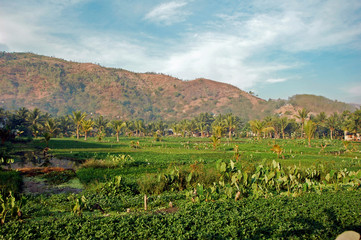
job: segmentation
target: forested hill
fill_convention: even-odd
[[[167,75],[151,73],[136,73],[121,69],[107,68],[95,64],[70,62],[65,60],[28,53],[12,53],[0,52],[0,107],[8,109],[16,109],[20,107],[25,107],[31,109],[36,107],[54,115],[63,115],[68,114],[75,110],[79,110],[95,114],[99,114],[109,117],[120,117],[126,119],[132,119],[141,118],[147,120],[163,119],[168,120],[176,120],[193,117],[202,112],[207,112],[217,114],[231,112],[245,119],[258,118],[278,112],[289,114],[301,107],[305,107],[314,112],[324,111],[328,113],[336,111],[341,112],[345,110],[355,110],[352,105],[334,101],[321,97],[310,95],[297,95],[288,100],[272,100],[266,101],[230,85],[206,79],[198,79],[190,81],[183,81]],[[320,107],[315,103],[323,103]]]

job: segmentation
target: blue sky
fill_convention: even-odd
[[[62,58],[67,60],[96,63],[108,67],[121,68],[137,72],[155,72],[168,74],[184,80],[190,80],[202,77],[234,85],[245,91],[253,91],[263,99],[278,98],[286,99],[295,94],[315,94],[342,101],[361,104],[361,0],[331,0],[327,1],[311,0],[251,0],[179,0],[175,1],[153,0],[107,0],[101,1],[79,0],[0,0],[0,51],[19,52],[29,52]]]

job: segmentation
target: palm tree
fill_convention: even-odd
[[[141,120],[136,120],[138,121],[134,121],[134,126],[136,131],[136,135],[138,136],[142,135],[141,134],[145,129],[144,122]]]
[[[189,124],[189,120],[183,119],[180,123],[179,122],[182,133],[182,137],[183,137],[187,136],[185,135],[188,134],[189,126],[190,122]]]
[[[71,132],[73,132],[74,131],[72,121],[70,117],[68,116],[61,116],[61,117],[57,119],[59,130],[62,134],[66,136],[70,136]]]
[[[326,122],[326,126],[330,129],[330,137],[332,141],[333,138],[333,132],[334,132],[336,128],[340,127],[340,120],[339,116],[335,111],[335,113],[328,118],[327,117],[325,124]]]
[[[217,122],[219,123],[215,123],[212,128],[212,132],[214,136],[215,134],[215,136],[220,139],[222,137],[224,129],[224,127],[222,123],[223,122]]]
[[[257,138],[259,139],[261,135],[262,132],[264,131],[266,124],[264,121],[256,120],[252,120],[248,123],[250,123],[250,126],[253,132],[257,134]]]
[[[283,117],[279,119],[281,134],[282,132],[282,137],[284,140],[285,136],[285,130],[287,127],[289,123],[289,121],[287,117]]]
[[[307,118],[310,111],[305,109],[304,107],[302,110],[298,110],[298,115],[296,115],[296,119],[297,118],[301,120],[301,137],[303,136],[304,132],[304,125],[305,121]]]
[[[228,127],[229,140],[232,141],[232,134],[233,132],[236,128],[236,118],[231,114],[229,115],[224,119],[224,123],[226,127],[227,129]]]
[[[95,127],[99,130],[97,131],[102,131],[100,132],[104,131],[104,129],[108,126],[106,125],[110,122],[106,119],[104,119],[104,118],[101,114],[99,117],[94,120],[94,127]]]
[[[82,113],[81,111],[76,112],[74,111],[71,113],[74,115],[70,115],[70,117],[73,121],[76,126],[76,131],[77,139],[79,139],[79,133],[80,127],[82,124],[82,123],[86,117],[87,115],[86,113]]]
[[[114,120],[110,122],[110,127],[114,129],[116,133],[117,141],[118,143],[119,141],[119,134],[124,127],[126,127],[126,122],[124,122],[121,120]]]
[[[30,124],[30,127],[35,138],[36,137],[39,132],[41,127],[41,125],[44,121],[44,119],[42,115],[40,110],[37,108],[34,109],[28,113],[28,120]]]
[[[45,131],[49,133],[51,137],[55,136],[60,129],[58,128],[57,124],[54,119],[51,118],[47,120],[44,125],[45,129]]]
[[[201,135],[201,137],[204,137],[205,135],[205,131],[207,127],[205,123],[203,122],[198,122],[197,127],[198,131],[200,131]]]
[[[87,133],[92,130],[93,130],[94,122],[94,121],[90,119],[88,120],[83,120],[81,124],[82,128],[82,131],[83,129],[85,135],[84,139],[86,142],[87,138]]]
[[[28,120],[29,114],[29,110],[24,107],[17,110],[15,115],[14,116],[15,119],[14,119],[16,123],[15,123],[16,125],[21,127],[25,127],[29,126],[29,122]]]
[[[98,140],[101,141],[104,136],[104,133],[103,135],[105,128],[106,128],[108,123],[109,123],[109,121],[105,119],[104,118],[101,114],[96,120],[95,118],[94,125],[97,129]]]
[[[178,136],[178,134],[182,132],[182,127],[180,123],[175,123],[172,125],[173,135]]]
[[[308,146],[311,147],[311,140],[313,137],[316,130],[316,126],[312,120],[308,120],[310,121],[305,122],[304,126],[305,134],[308,140]]]
[[[160,132],[162,136],[163,134],[164,136],[164,131],[166,128],[166,126],[163,121],[160,121],[156,122],[154,126],[156,130]]]

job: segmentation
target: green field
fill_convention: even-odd
[[[54,193],[43,192],[28,194],[20,193],[18,180],[12,185],[6,178],[20,179],[17,172],[1,171],[2,200],[6,206],[7,215],[0,229],[0,239],[81,239],[96,238],[111,239],[115,238],[134,239],[164,238],[195,239],[223,239],[227,238],[250,239],[333,239],[345,230],[361,231],[361,143],[318,139],[312,140],[310,148],[304,139],[234,139],[230,142],[224,138],[215,148],[207,138],[162,137],[159,142],[150,137],[122,137],[119,142],[110,137],[98,142],[94,137],[85,141],[72,138],[52,138],[49,143],[49,153],[55,158],[71,160],[77,164],[74,170],[31,177],[31,181],[44,182],[54,188],[82,188],[82,193]],[[15,162],[20,160],[19,153],[24,154],[45,148],[45,143],[38,138],[31,142],[14,144],[12,152]],[[12,190],[17,202],[11,206],[7,191]],[[144,210],[144,194],[148,195],[147,210]],[[17,216],[17,206],[21,211],[21,217]],[[23,177],[24,181],[28,181],[29,177]]]

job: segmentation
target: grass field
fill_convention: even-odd
[[[15,210],[8,205],[8,214],[0,231],[0,239],[63,238],[143,238],[185,238],[219,239],[230,238],[259,239],[333,239],[344,230],[353,230],[361,232],[361,188],[361,142],[347,143],[337,140],[316,139],[312,141],[310,148],[304,139],[287,140],[277,139],[234,139],[230,142],[225,138],[214,148],[208,138],[185,138],[163,137],[160,142],[150,138],[122,137],[119,142],[115,142],[115,138],[105,138],[101,143],[91,137],[87,141],[70,138],[54,138],[49,141],[50,153],[57,158],[70,159],[78,163],[75,172],[50,173],[33,178],[56,187],[78,187],[83,189],[82,193],[74,194],[69,193],[53,194],[44,193],[34,194],[19,194],[15,202],[20,205],[21,196],[27,201],[21,205],[22,217],[10,213]],[[28,152],[45,148],[45,143],[38,139],[30,143],[15,144],[13,153]],[[144,194],[147,194],[147,211],[144,210]],[[3,193],[3,202],[7,201],[7,194]]]

